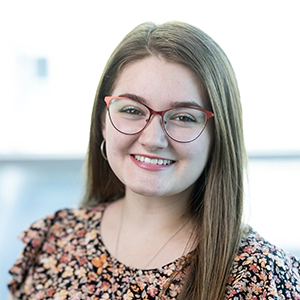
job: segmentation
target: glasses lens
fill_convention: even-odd
[[[136,101],[124,99],[117,98],[110,101],[109,112],[111,121],[114,126],[117,130],[126,134],[134,134],[139,132],[145,127],[150,116],[149,110],[142,104]]]
[[[177,108],[170,110],[165,114],[164,119],[165,126],[166,130],[171,137],[176,140],[182,142],[186,142],[191,141],[198,137],[203,130],[207,121],[206,114],[202,111],[196,108],[186,107],[188,108]]]
[[[203,130],[207,122],[207,117],[205,113],[198,108],[184,107],[182,108],[176,108],[167,110],[163,117],[163,121],[162,123],[167,134],[173,139],[179,142],[189,142],[197,138]],[[120,98],[111,99],[109,106],[109,115],[113,126],[119,131],[125,134],[135,134],[143,130],[146,126],[150,119],[150,111],[145,105],[133,100]]]

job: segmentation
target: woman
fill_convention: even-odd
[[[242,127],[242,115],[239,92],[234,72],[225,54],[211,38],[193,26],[178,22],[171,22],[157,26],[151,23],[142,24],[129,33],[114,51],[105,68],[97,90],[92,116],[88,157],[86,193],[82,208],[73,210],[62,210],[32,225],[21,237],[27,245],[22,255],[11,270],[13,277],[9,285],[11,293],[18,299],[237,299],[300,299],[299,261],[268,243],[250,228],[242,225],[243,195],[243,178],[246,161]]]

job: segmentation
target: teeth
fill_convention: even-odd
[[[135,159],[141,162],[144,162],[150,164],[167,165],[171,164],[172,162],[172,160],[155,159],[150,159],[150,158],[138,155],[134,155]]]

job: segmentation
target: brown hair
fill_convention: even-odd
[[[194,71],[205,88],[214,113],[214,143],[210,159],[205,169],[196,184],[190,199],[189,212],[197,225],[196,232],[195,249],[191,258],[189,271],[182,290],[178,299],[224,299],[226,286],[233,261],[238,249],[241,237],[243,202],[243,178],[246,159],[243,136],[242,115],[239,92],[234,72],[228,59],[220,47],[207,35],[199,29],[189,24],[178,22],[169,22],[158,26],[152,23],[145,23],[138,26],[125,37],[112,54],[106,66],[99,83],[95,99],[92,115],[88,156],[87,157],[87,176],[86,193],[82,205],[94,205],[114,200],[124,196],[125,190],[124,186],[115,175],[100,153],[99,146],[103,140],[101,122],[101,117],[106,110],[103,97],[111,94],[120,71],[128,64],[152,55],[160,56],[166,60],[182,64]]]

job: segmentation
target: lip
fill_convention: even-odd
[[[174,165],[175,161],[173,160],[163,158],[159,157],[149,156],[150,155],[133,154],[135,155],[130,155],[131,160],[139,167],[147,170],[156,171],[164,170],[168,169]]]

